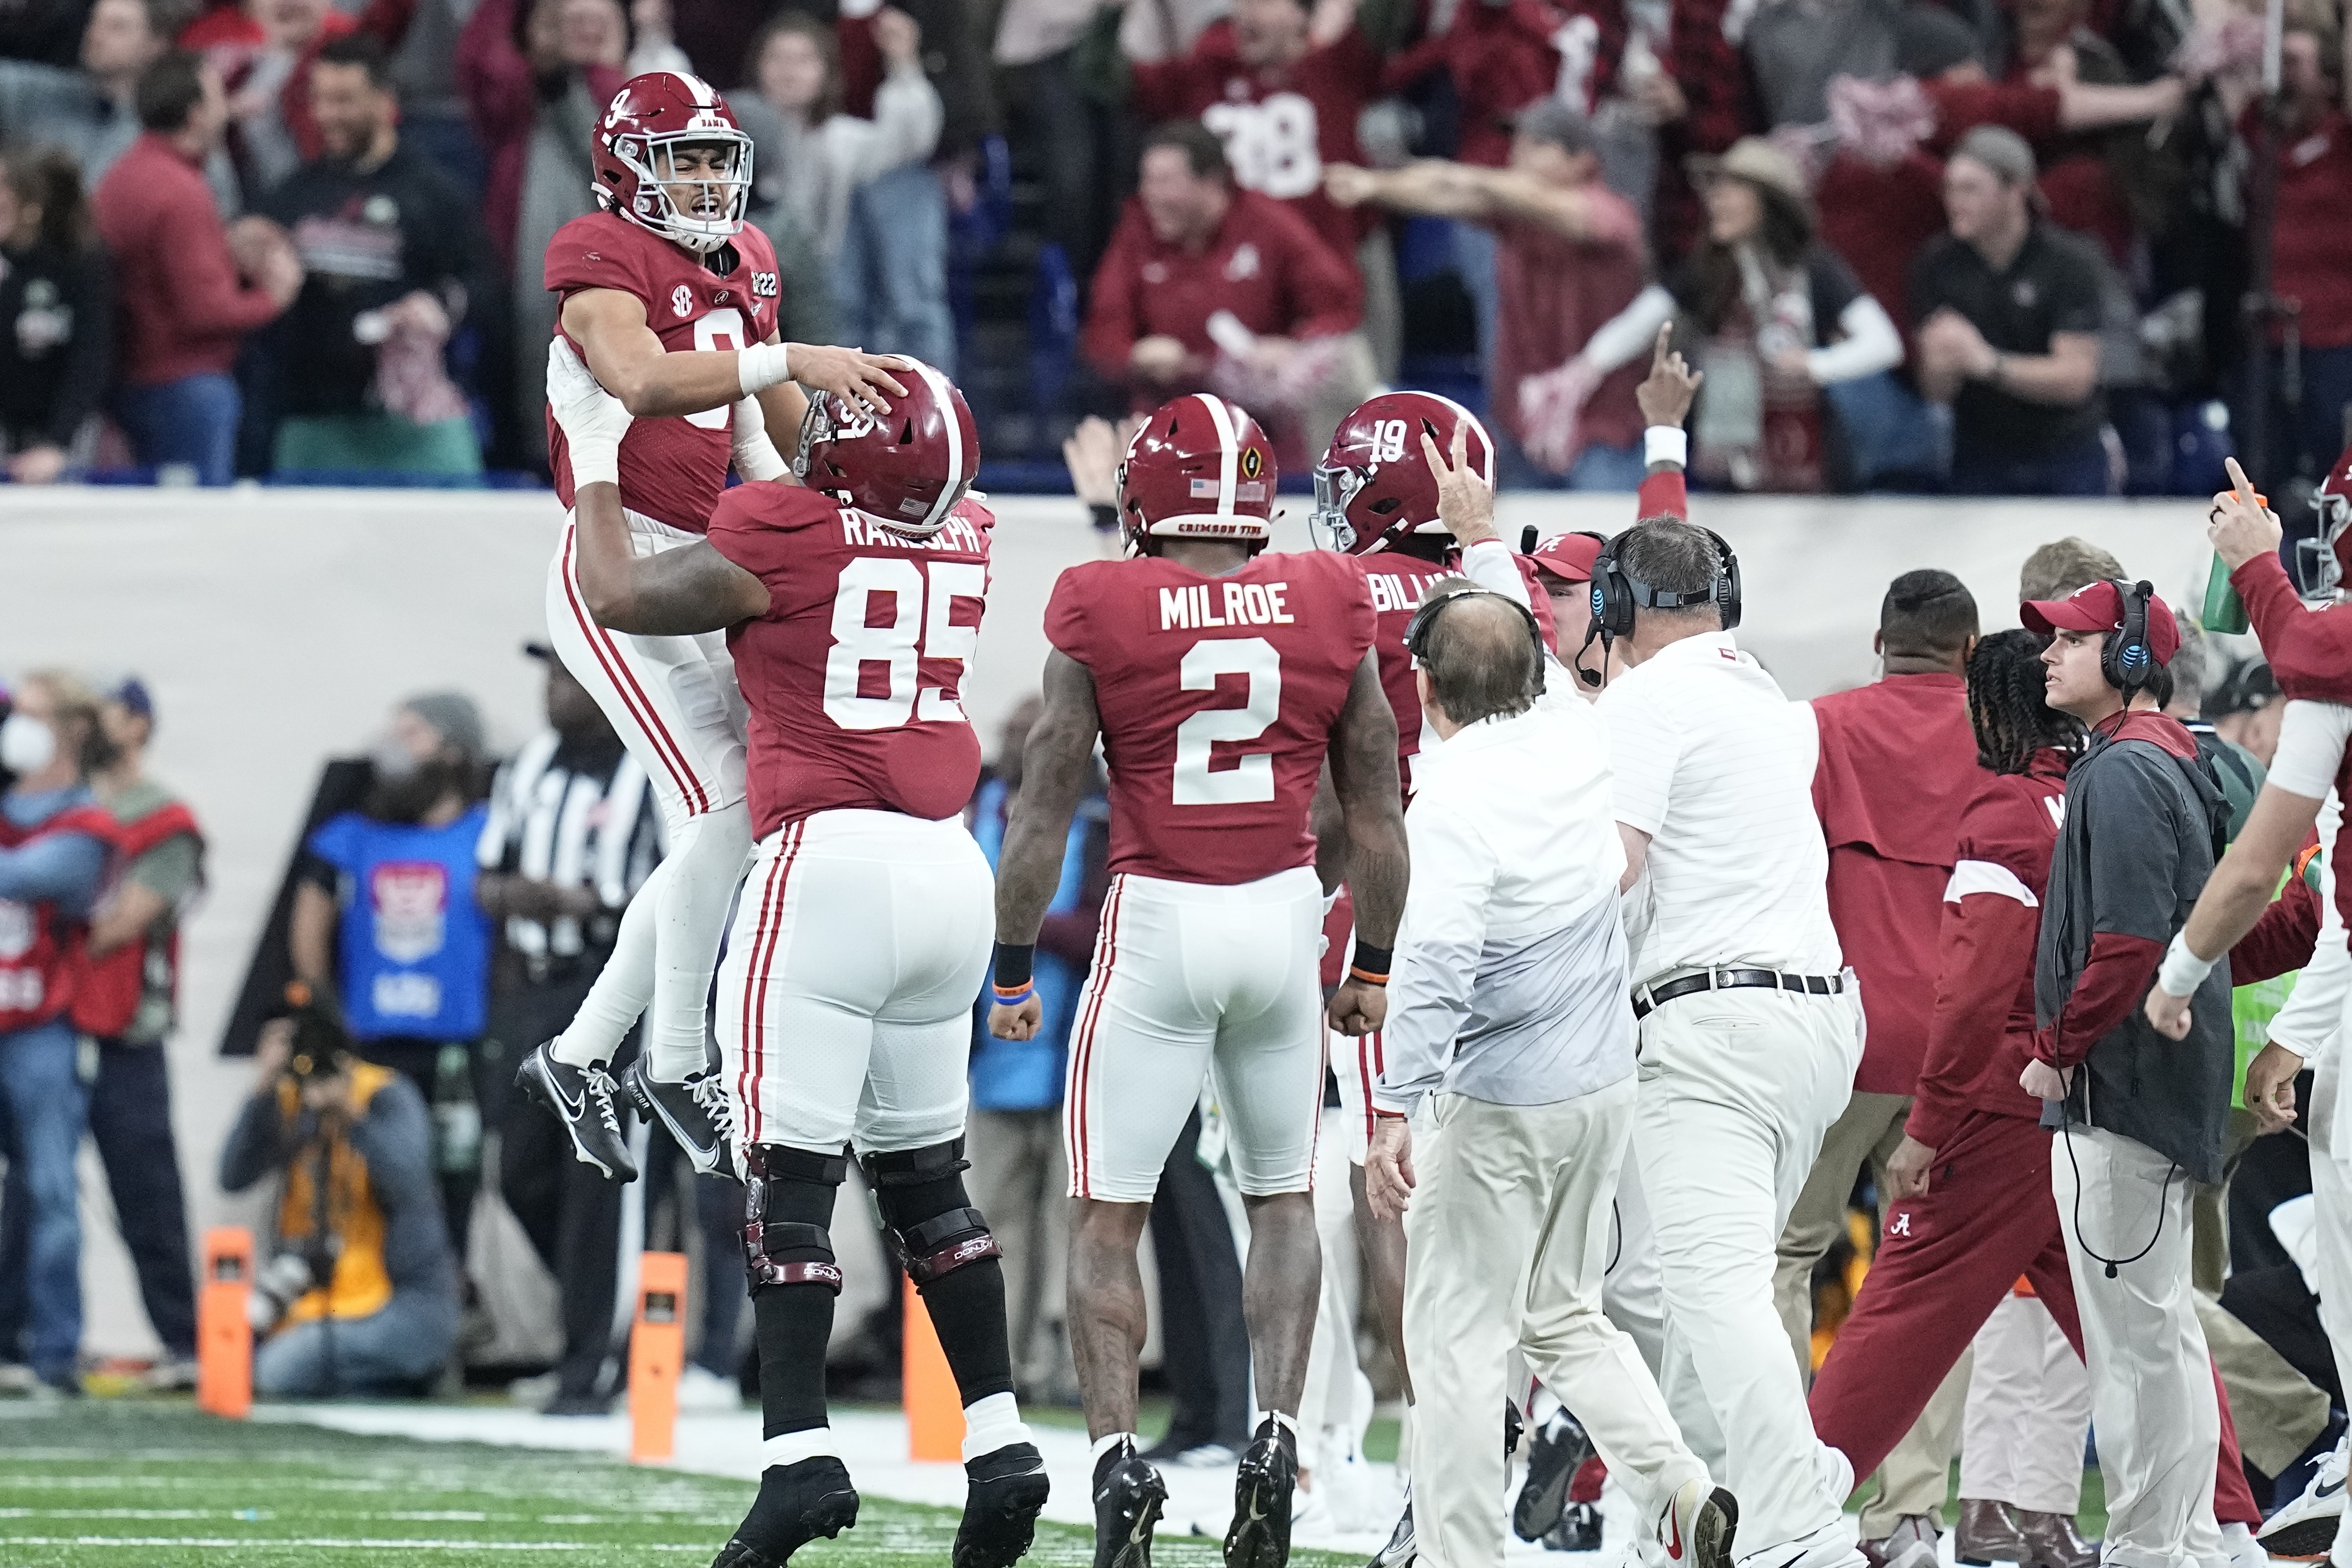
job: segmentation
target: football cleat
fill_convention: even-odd
[[[724,1131],[729,1116],[724,1077],[715,1061],[684,1082],[669,1083],[652,1079],[643,1053],[622,1073],[622,1089],[649,1121],[658,1120],[700,1174],[734,1175],[733,1155]]]
[[[1700,1476],[1684,1483],[1669,1498],[1655,1524],[1655,1539],[1664,1562],[1675,1568],[1729,1568],[1738,1517],[1738,1506],[1731,1493]]]
[[[967,1463],[968,1498],[952,1549],[951,1568],[1011,1568],[1032,1546],[1035,1521],[1049,1495],[1049,1481],[1039,1450],[1030,1442],[1011,1444]]]
[[[1237,1466],[1234,1515],[1223,1544],[1226,1568],[1285,1568],[1290,1549],[1291,1518],[1298,1470],[1295,1428],[1279,1415],[1269,1414],[1258,1427]]]
[[[832,1538],[855,1526],[860,1501],[843,1462],[835,1456],[824,1455],[763,1470],[761,1490],[749,1513],[717,1556],[711,1568],[782,1568],[795,1551],[818,1537]]]
[[[602,1066],[581,1070],[553,1057],[551,1040],[534,1049],[521,1061],[515,1079],[517,1086],[549,1109],[564,1126],[579,1160],[598,1168],[608,1180],[634,1181],[639,1174],[628,1148],[614,1100],[615,1082]]]
[[[1563,1406],[1533,1431],[1528,1446],[1527,1476],[1512,1509],[1512,1528],[1522,1541],[1540,1541],[1561,1521],[1571,1482],[1580,1468],[1595,1451],[1582,1427]]]
[[[1096,1466],[1093,1497],[1096,1517],[1095,1568],[1150,1568],[1153,1532],[1168,1498],[1166,1483],[1152,1465],[1137,1455],[1131,1442],[1124,1441],[1105,1452]]]

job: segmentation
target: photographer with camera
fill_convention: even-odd
[[[411,1393],[437,1372],[451,1353],[458,1315],[456,1279],[433,1171],[431,1122],[416,1086],[391,1070],[358,1060],[331,1003],[298,982],[289,987],[287,1015],[265,1027],[257,1051],[257,1082],[222,1152],[222,1189],[236,1194],[275,1174],[284,1176],[274,1236],[250,1299],[255,1330],[254,1387],[261,1397],[304,1397]]]

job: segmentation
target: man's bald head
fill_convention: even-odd
[[[1430,681],[1429,699],[1454,726],[1465,727],[1487,718],[1518,714],[1531,707],[1537,685],[1538,653],[1526,612],[1500,596],[1479,590],[1466,579],[1452,577],[1431,586],[1432,596],[1461,599],[1440,609],[1426,638],[1421,664]]]

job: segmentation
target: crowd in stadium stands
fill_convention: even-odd
[[[1630,385],[1661,322],[1707,376],[1693,430],[1695,480],[1718,489],[2095,494],[2210,491],[2222,454],[2263,438],[2256,473],[2324,476],[2352,397],[2352,262],[2327,236],[2352,188],[2341,16],[2329,0],[2290,0],[2276,115],[2263,112],[2259,6],[2042,0],[9,0],[0,19],[0,447],[19,484],[143,465],[170,478],[543,473],[542,348],[555,308],[540,272],[548,236],[592,204],[588,136],[601,108],[633,72],[689,68],[722,89],[758,148],[751,213],[782,264],[784,337],[916,354],[980,392],[992,458],[1048,457],[1075,421],[1213,386],[1257,411],[1295,464],[1376,383],[1441,390],[1490,416],[1507,485],[1627,488],[1641,474]],[[2269,291],[2252,293],[2262,235],[2274,235]]]

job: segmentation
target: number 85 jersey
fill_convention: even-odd
[[[1156,556],[1090,562],[1065,570],[1049,598],[1045,630],[1054,646],[1088,668],[1095,684],[1109,777],[1109,872],[1225,886],[1251,883],[1315,861],[1310,805],[1334,725],[1375,632],[1376,615],[1365,577],[1354,558],[1329,552],[1263,552],[1228,576],[1210,576]]]
[[[730,629],[727,642],[749,714],[747,783],[756,837],[763,840],[785,824],[830,809],[886,810],[936,821],[959,815],[977,785],[982,748],[961,704],[960,683],[977,640],[987,591],[992,515],[970,498],[959,503],[937,533],[919,538],[892,530],[875,518],[795,484],[745,484],[727,492],[711,517],[708,542],[724,557],[761,580],[772,596],[769,612]]]

